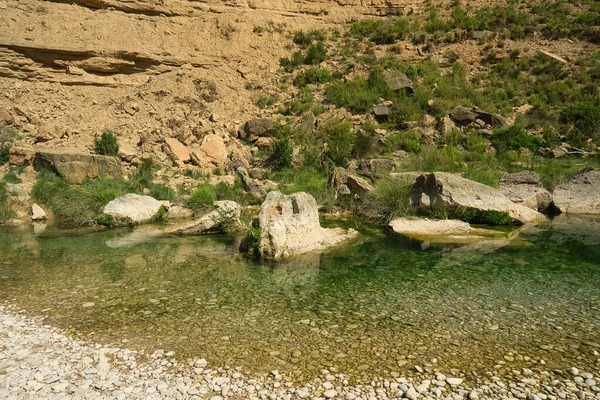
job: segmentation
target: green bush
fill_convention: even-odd
[[[310,67],[305,70],[297,74],[293,82],[294,86],[303,87],[309,84],[320,84],[328,82],[332,79],[330,72],[326,69]]]
[[[280,136],[275,139],[269,158],[269,162],[275,170],[279,170],[291,167],[292,163],[292,159],[293,151],[294,147],[291,138],[288,136]]]
[[[0,166],[4,165],[5,164],[9,161],[9,159],[11,144],[11,143],[7,141],[5,142],[0,142]]]
[[[109,131],[104,131],[99,139],[97,136],[94,140],[95,153],[110,156],[118,156],[119,149],[119,145],[116,137],[113,133]]]
[[[269,96],[261,95],[256,99],[255,104],[260,108],[266,108],[271,106],[276,103],[277,99],[277,98],[273,96]]]
[[[514,125],[509,127],[494,130],[491,140],[492,144],[496,149],[500,153],[511,150],[518,150],[521,148],[526,148],[533,152],[536,152],[541,144],[542,140],[535,136],[529,135],[520,125]]]
[[[491,211],[492,210],[486,211],[468,208],[459,208],[452,213],[452,216],[463,221],[474,224],[495,225],[509,225],[515,223],[515,221],[507,212]]]
[[[325,89],[325,99],[339,107],[345,107],[355,114],[366,112],[378,102],[379,98],[390,99],[393,97],[393,93],[385,81],[380,69],[375,68],[371,70],[368,78],[357,77],[346,82],[340,81],[331,82]]]
[[[354,145],[352,150],[352,154],[354,158],[359,159],[363,159],[372,152],[373,152],[377,144],[378,140],[377,134],[375,133],[375,129],[377,129],[377,124],[371,121],[366,121],[363,125],[361,129],[356,133],[354,141]]]
[[[364,20],[352,23],[350,27],[350,33],[356,37],[361,38],[367,38],[375,44],[393,44],[399,40],[404,40],[410,31],[410,24],[408,20],[403,18],[394,18],[396,19],[378,20]]]
[[[9,194],[6,188],[6,183],[0,181],[0,223],[5,221],[13,217],[14,213],[11,208],[9,204]]]
[[[327,148],[326,154],[333,163],[334,165],[343,167],[347,166],[351,153],[354,141],[353,123],[350,121],[346,121],[335,118],[326,122],[321,128],[319,132],[320,135],[326,144]]]
[[[383,148],[386,153],[391,153],[398,150],[403,150],[410,153],[417,153],[421,150],[420,136],[417,132],[411,131],[405,131],[393,134],[387,137]]]
[[[258,255],[260,249],[261,243],[262,229],[258,226],[253,226],[248,228],[248,232],[246,236],[246,244],[248,251],[251,251],[254,255]]]
[[[216,200],[216,196],[215,191],[213,186],[208,183],[201,183],[197,185],[195,190],[191,195],[186,202],[186,206],[194,210],[198,210],[207,209],[211,208]]]
[[[281,107],[279,110],[280,113],[286,115],[300,115],[309,110],[313,107],[314,99],[309,87],[305,87],[301,88],[297,96],[292,100],[286,103],[285,107]]]
[[[291,57],[284,57],[280,59],[280,65],[285,72],[293,72],[297,68],[304,63],[304,57],[301,51],[297,51],[292,53]]]
[[[303,30],[295,32],[292,40],[296,44],[304,48],[309,46],[315,41],[321,41],[325,40],[325,35],[322,31],[316,30],[310,30],[305,33]]]
[[[400,217],[412,214],[412,207],[410,201],[410,194],[413,181],[409,179],[399,178],[387,178],[379,181],[375,186],[374,190],[368,194],[365,200],[364,209],[368,212],[373,214],[381,223],[388,223],[392,220]]]
[[[318,42],[317,44],[312,44],[308,47],[306,56],[304,59],[304,64],[309,65],[317,65],[326,60],[327,58],[327,51],[324,46],[322,42]]]
[[[592,138],[596,140],[600,140],[600,101],[594,102],[586,101],[588,102],[579,102],[568,106],[561,111],[560,116],[560,122],[564,124],[570,124],[579,132],[579,139],[577,145],[582,145],[586,138]]]

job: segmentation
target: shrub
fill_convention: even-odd
[[[11,143],[7,141],[5,142],[0,142],[0,166],[4,165],[5,164],[9,161],[9,159],[11,144]]]
[[[292,54],[290,58],[286,57],[280,59],[280,65],[285,72],[292,72],[298,67],[304,63],[304,57],[301,51],[297,51]]]
[[[355,114],[363,113],[367,111],[378,102],[380,97],[388,99],[392,98],[393,93],[385,81],[380,69],[375,68],[370,71],[368,79],[361,77],[356,77],[348,82],[336,81],[329,84],[325,90],[325,99],[339,107],[345,107]]]
[[[509,127],[495,130],[490,141],[499,153],[511,150],[518,150],[521,148],[525,148],[535,152],[541,144],[542,140],[535,136],[529,135],[520,125],[513,125]]]
[[[361,129],[357,132],[355,136],[354,145],[352,151],[352,155],[357,159],[361,159],[365,157],[373,151],[377,143],[378,139],[375,130],[377,128],[377,124],[371,121],[366,121],[363,125]]]
[[[294,148],[291,138],[288,136],[281,136],[276,138],[273,144],[269,158],[269,161],[275,170],[279,170],[291,167],[292,163],[293,148]]]
[[[110,156],[118,156],[119,149],[119,145],[116,137],[113,133],[109,131],[104,131],[99,139],[97,136],[94,140],[95,152],[98,154]]]
[[[303,87],[309,84],[319,84],[328,82],[331,80],[331,76],[330,72],[326,69],[310,67],[305,70],[297,74],[293,82],[294,86]]]
[[[353,145],[354,139],[353,125],[351,121],[347,121],[334,118],[325,123],[320,130],[320,134],[327,146],[326,154],[335,165],[345,167],[348,163]]]
[[[253,226],[248,228],[248,232],[246,236],[246,244],[248,251],[252,251],[254,255],[258,255],[261,243],[261,239],[262,231],[259,226]]]
[[[9,194],[6,188],[6,182],[0,182],[0,222],[6,221],[15,215],[11,208],[8,201],[9,199]]]
[[[394,44],[396,41],[405,39],[410,30],[410,25],[408,20],[403,18],[397,18],[393,19],[389,19],[384,21],[380,20],[365,20],[352,23],[350,27],[350,33],[360,39],[367,38],[375,44]]]
[[[197,185],[195,190],[190,197],[186,202],[186,206],[194,210],[208,209],[213,206],[216,199],[215,191],[212,185],[208,183],[201,183]]]
[[[277,100],[277,98],[273,96],[269,96],[261,95],[256,99],[255,104],[260,108],[266,108],[272,106]]]
[[[312,44],[308,47],[306,56],[303,62],[307,65],[317,65],[326,60],[327,58],[327,51],[324,46],[322,42],[318,42],[317,44]]]
[[[418,133],[413,131],[406,131],[404,132],[400,132],[393,134],[386,138],[386,141],[384,145],[384,151],[390,153],[398,150],[402,150],[406,151],[410,153],[418,153],[421,148],[420,137]]]
[[[560,122],[564,124],[571,124],[578,131],[581,136],[581,142],[583,142],[586,137],[593,138],[597,140],[600,139],[600,101],[594,103],[594,102],[586,101],[588,102],[579,102],[568,106],[561,111],[560,116]]]
[[[410,200],[410,194],[413,181],[409,179],[399,178],[386,178],[378,182],[375,186],[374,190],[368,194],[365,200],[365,210],[374,215],[381,223],[388,223],[392,220],[399,217],[410,215],[412,211]]]
[[[296,31],[292,39],[294,43],[304,48],[310,45],[315,41],[321,41],[325,40],[325,36],[323,32],[318,30],[311,30],[305,33],[302,29],[301,31]]]
[[[489,210],[487,211],[469,208],[459,208],[450,214],[456,218],[466,222],[474,224],[497,225],[509,225],[515,223],[515,220],[506,212],[493,211]]]

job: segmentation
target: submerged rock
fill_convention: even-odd
[[[240,207],[236,202],[224,200],[215,202],[217,209],[190,223],[167,230],[168,233],[181,234],[201,234],[219,231],[225,231],[229,227],[236,226],[240,223],[239,219],[241,211]]]
[[[389,225],[395,233],[411,238],[426,241],[432,243],[472,243],[491,239],[489,238],[505,236],[502,232],[487,229],[475,228],[466,222],[458,220],[439,220],[399,218],[391,221]]]
[[[554,204],[562,213],[579,214],[600,214],[600,171],[590,168],[586,168],[576,173],[568,176],[553,191]]]
[[[540,213],[522,205],[514,203],[499,190],[465,178],[449,173],[437,172],[418,176],[411,192],[411,202],[416,205],[423,204],[423,195],[427,197],[429,205],[436,207],[442,207],[452,211],[461,208],[473,209],[485,212],[486,211],[506,212],[514,219],[524,223],[545,221],[546,217]]]
[[[103,210],[104,214],[112,216],[116,221],[137,224],[139,224],[152,221],[155,217],[163,205],[161,202],[149,196],[133,194],[127,194],[113,200],[107,204]]]
[[[261,231],[261,238],[259,251],[262,256],[275,258],[291,256],[317,250],[322,250],[336,245],[345,240],[358,235],[357,231],[350,228],[347,232],[340,228],[327,229],[320,226],[316,201],[311,195],[303,192],[296,193],[288,196],[274,190],[268,194],[266,199],[261,206],[258,218]]]
[[[46,220],[47,216],[45,212],[39,205],[34,203],[31,208],[31,217],[32,221],[37,221]]]

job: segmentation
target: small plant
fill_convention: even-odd
[[[293,42],[303,48],[305,48],[312,44],[315,41],[321,41],[325,40],[325,35],[322,31],[316,30],[311,30],[305,33],[305,32],[301,30],[294,33]]]
[[[357,159],[362,159],[373,151],[377,143],[378,139],[376,135],[375,130],[377,128],[377,124],[371,121],[366,121],[361,128],[356,134],[353,147],[352,152],[353,157]]]
[[[256,100],[255,103],[259,108],[266,108],[270,107],[277,102],[277,98],[273,96],[260,95]]]
[[[119,145],[116,136],[112,132],[108,131],[104,131],[99,139],[97,136],[94,140],[95,153],[110,156],[118,156],[119,150]]]
[[[248,232],[246,236],[246,244],[249,253],[251,251],[254,255],[258,255],[260,251],[261,241],[262,229],[258,226],[252,226],[248,228]]]
[[[466,222],[474,224],[495,225],[509,225],[515,223],[515,220],[506,212],[502,212],[490,210],[482,210],[467,208],[459,208],[450,214],[451,216]]]
[[[18,177],[16,173],[15,172],[14,168],[10,168],[5,174],[2,180],[7,183],[17,184],[22,182],[22,179]]]
[[[253,33],[257,33],[259,34],[265,32],[265,27],[257,25],[256,24],[253,28]]]
[[[115,222],[114,219],[115,218],[111,215],[103,213],[96,217],[96,222],[98,225],[110,227],[114,226]]]

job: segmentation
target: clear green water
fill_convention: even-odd
[[[32,316],[46,315],[46,322],[67,330],[75,336],[151,352],[157,349],[174,350],[179,358],[206,357],[214,366],[243,366],[247,371],[262,372],[275,369],[293,374],[298,380],[312,378],[320,369],[334,367],[360,381],[395,372],[411,375],[414,365],[425,366],[437,358],[435,366],[443,371],[460,370],[474,376],[490,371],[500,374],[524,367],[535,367],[542,359],[546,368],[598,368],[593,351],[600,347],[600,220],[563,219],[551,226],[523,230],[515,240],[493,252],[491,248],[416,249],[374,230],[364,230],[360,240],[321,255],[312,255],[284,262],[262,264],[237,254],[236,238],[227,236],[183,237],[154,236],[150,230],[70,231],[49,229],[38,235],[30,228],[0,228],[0,299],[25,309]]]

